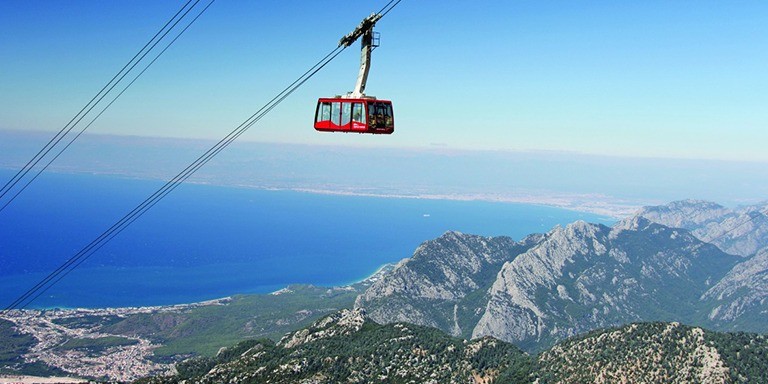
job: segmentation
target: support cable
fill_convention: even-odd
[[[390,0],[378,13],[380,14],[382,18],[388,14],[391,10],[399,4],[402,0]]]
[[[155,192],[89,244],[5,308],[2,313],[15,309],[23,308],[33,301],[84,261],[142,215],[225,148],[273,109],[343,51],[346,47],[337,47],[247,119]]]
[[[196,20],[212,5],[215,0],[211,0],[205,8],[197,14],[192,21],[187,24],[137,75],[85,126],[52,158],[7,201],[0,208],[0,213],[7,207],[33,182],[55,161],[96,121],[113,103],[128,90],[131,86],[135,82],[167,51]]]
[[[180,172],[94,240],[76,254],[2,310],[0,316],[11,310],[24,308],[84,262],[92,255],[150,209],[240,136],[270,112],[346,49],[346,46],[338,46],[329,53],[263,106]],[[391,0],[382,10],[386,14],[402,0]]]
[[[41,149],[0,189],[0,200],[5,196],[56,146],[100,103],[147,55],[181,22],[201,0],[188,0],[144,46],[114,75],[80,111]],[[26,189],[26,186],[32,182],[30,181],[21,189]],[[19,192],[9,200],[13,201]],[[3,205],[3,210],[10,202],[10,201]],[[110,103],[100,114],[109,107]],[[37,179],[36,175],[32,180]]]

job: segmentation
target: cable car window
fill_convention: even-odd
[[[393,128],[394,123],[393,118],[392,105],[387,103],[387,104],[381,103],[384,108],[385,122],[385,126],[388,128]]]
[[[333,102],[331,108],[331,117],[330,119],[333,124],[338,125],[336,126],[341,125],[340,122],[340,109],[341,103],[339,102]]]
[[[378,122],[377,117],[376,104],[372,102],[368,102],[368,110],[369,114],[368,118],[369,124],[370,127],[374,128],[377,126]]]
[[[393,125],[393,119],[392,114],[391,105],[387,103],[375,102],[368,102],[369,114],[369,126],[373,128],[391,128]]]
[[[331,118],[331,103],[329,102],[322,102],[317,112],[316,121],[318,122],[325,121],[329,121]]]
[[[364,111],[363,104],[358,102],[359,103],[353,103],[352,106],[352,121],[361,123],[365,124],[366,120]]]
[[[343,102],[345,103],[342,103],[341,120],[341,124],[339,124],[343,126],[349,124],[351,119],[351,111],[352,103],[347,102]]]

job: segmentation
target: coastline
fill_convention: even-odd
[[[231,315],[241,323],[235,329],[245,328],[254,333],[249,337],[267,337],[263,329],[252,329],[253,313],[242,315],[243,305],[259,313],[258,308],[272,308],[256,316],[273,328],[269,332],[278,332],[280,336],[309,319],[345,308],[351,307],[355,297],[366,288],[365,284],[388,269],[385,265],[372,276],[353,286],[320,287],[311,285],[290,287],[277,291],[285,293],[287,297],[276,298],[274,293],[239,295],[192,303],[163,306],[89,309],[85,308],[44,310],[16,309],[0,315],[0,319],[10,322],[18,334],[29,335],[36,340],[23,355],[26,362],[39,361],[47,365],[81,377],[107,377],[118,382],[131,381],[141,377],[174,373],[173,361],[156,359],[156,351],[165,348],[180,348],[182,350],[160,356],[181,356],[189,353],[187,345],[172,345],[174,340],[159,340],[153,336],[158,330],[151,327],[165,327],[168,321],[185,323],[195,329],[195,319],[202,315]],[[0,384],[13,383],[80,383],[89,381],[80,379],[55,377],[43,378],[33,376],[5,375],[10,381],[4,381],[0,375]],[[226,345],[236,343],[238,337],[224,331],[212,331],[204,327],[197,329],[196,354],[206,347],[209,341],[201,342],[200,335],[206,340],[211,334]],[[100,340],[115,344],[107,348],[83,349],[61,349],[70,340],[76,340],[80,343],[99,345]],[[109,328],[109,323],[127,321],[128,326],[142,331],[127,332]],[[309,304],[309,300],[319,300],[317,304]],[[126,357],[130,361],[126,366]]]
[[[563,209],[572,211],[599,215],[614,219],[620,219],[630,215],[641,208],[644,204],[634,203],[623,204],[603,202],[610,199],[601,200],[594,196],[594,200],[589,202],[589,195],[558,196],[544,197],[522,194],[518,195],[490,194],[427,194],[385,193],[346,191],[311,188],[288,188],[284,189],[272,188],[267,190],[284,190],[325,195],[348,196],[407,199],[417,199],[451,201],[470,201],[532,205],[553,208]],[[258,189],[260,187],[249,187]]]
[[[451,230],[488,236],[508,236],[518,239],[530,234],[548,231],[555,225],[582,219],[599,223],[604,222],[601,216],[584,214],[547,205],[516,201],[497,195],[461,195],[413,194],[374,190],[319,188],[277,188],[241,184],[208,188],[190,188],[174,202],[200,218],[212,213],[227,213],[216,219],[230,227],[221,231],[207,223],[178,218],[176,209],[166,210],[158,221],[132,228],[144,240],[134,247],[133,242],[118,238],[112,245],[114,254],[102,263],[81,268],[58,290],[40,299],[38,309],[111,308],[174,306],[220,299],[237,294],[260,294],[274,292],[294,283],[330,287],[354,285],[376,274],[384,266],[410,255],[419,244]],[[57,253],[66,246],[74,248],[90,238],[78,239],[82,231],[73,231],[61,237],[61,244],[34,240],[41,220],[23,222],[23,209],[17,209],[20,224],[8,229],[18,238],[35,245],[34,252]],[[81,191],[85,186],[105,189],[97,192],[133,191],[132,177],[118,176],[101,179],[93,177],[71,177],[64,175],[50,181],[53,186],[77,184],[75,199],[90,191]],[[24,272],[24,259],[20,257],[8,268],[5,283],[10,287],[30,286],[45,276],[43,271]],[[63,201],[55,219],[64,222],[67,216],[84,218],[84,224],[102,219],[102,207],[90,211],[74,210],[68,200]],[[187,229],[161,238],[154,237],[169,224]],[[237,245],[222,249],[202,240],[209,236]],[[132,195],[116,195],[116,204],[127,204]],[[108,287],[114,295],[90,290],[93,285]],[[370,236],[367,228],[381,228],[381,236]],[[153,188],[154,181],[136,186],[141,191]],[[329,261],[342,263],[336,268],[323,267]],[[8,289],[3,299],[9,302],[14,298]],[[13,251],[20,255],[30,251],[20,248]],[[168,255],[156,263],[154,255]],[[252,193],[247,190],[278,191]],[[259,219],[265,212],[270,220]],[[362,196],[358,200],[344,196]],[[349,230],[339,232],[341,225]],[[16,206],[29,210],[34,207]],[[343,197],[316,197],[332,195]]]
[[[122,315],[129,314],[184,310],[192,308],[217,305],[225,305],[232,301],[234,296],[254,296],[279,295],[288,293],[292,293],[291,287],[295,286],[308,285],[313,286],[312,284],[302,284],[289,284],[284,287],[271,292],[261,293],[239,293],[219,298],[194,302],[164,305],[109,307],[87,308],[89,307],[51,307],[27,309],[15,309],[8,312],[9,317],[14,317],[20,315],[47,312],[56,312],[74,314],[85,314],[102,313],[107,312],[113,314],[117,312]],[[357,286],[363,286],[374,283],[384,274],[395,268],[402,260],[395,263],[386,263],[377,268],[374,272],[367,276],[347,284],[334,285],[330,286],[314,286],[316,287],[331,290],[350,290]]]
[[[366,191],[359,187],[347,186],[328,188],[321,186],[258,185],[238,183],[218,182],[193,178],[184,182],[186,184],[204,186],[228,188],[238,188],[265,191],[288,191],[321,195],[364,197],[392,199],[416,199],[446,201],[472,201],[496,203],[523,204],[562,209],[578,212],[598,215],[613,219],[620,219],[629,215],[646,205],[659,204],[662,202],[650,202],[628,201],[597,194],[569,194],[550,191],[529,191],[521,190],[516,192],[502,193],[479,193],[470,191],[457,193],[428,193],[404,190],[386,192]],[[49,170],[48,172],[66,175],[83,175],[113,177],[129,180],[166,182],[165,178],[128,174],[120,172],[108,172],[65,170]],[[12,168],[0,166],[0,169],[12,171]]]

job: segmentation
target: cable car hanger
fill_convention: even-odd
[[[379,46],[378,34],[373,31],[374,24],[383,16],[378,13],[374,13],[362,20],[355,30],[341,38],[338,47],[348,47],[361,37],[361,60],[360,69],[354,90],[346,94],[328,98],[319,98],[316,109],[314,128],[319,131],[334,132],[350,132],[380,134],[391,134],[394,130],[394,115],[391,101],[378,99],[373,96],[369,96],[364,93],[368,77],[373,49]]]

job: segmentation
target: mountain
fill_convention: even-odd
[[[666,321],[681,320],[694,323],[703,316],[698,301],[714,281],[718,281],[739,260],[711,245],[703,243],[686,231],[666,227],[635,216],[610,227],[579,222],[554,229],[536,246],[503,266],[489,292],[490,299],[482,316],[473,332],[473,337],[491,336],[515,343],[529,350],[551,345],[556,341],[594,329],[637,321],[661,320]]]
[[[727,252],[747,258],[734,267],[716,284],[702,296],[702,300],[711,308],[708,316],[710,325],[717,329],[730,330],[766,331],[766,317],[768,313],[768,204],[752,205],[729,209],[715,203],[697,200],[683,200],[656,207],[644,207],[636,215],[664,225],[686,229],[703,241],[711,242]]]
[[[470,336],[472,328],[477,321],[482,309],[480,296],[491,286],[500,267],[535,244],[541,235],[532,235],[518,243],[508,237],[497,237],[489,238],[450,231],[436,239],[427,241],[417,248],[412,257],[401,262],[387,275],[375,283],[356,299],[356,307],[365,307],[371,319],[378,322],[387,323],[400,321],[443,329],[455,336]]]
[[[703,241],[715,244],[725,252],[746,257],[753,255],[759,250],[768,246],[768,205],[764,204],[739,207],[735,209],[729,209],[715,203],[698,200],[682,200],[659,206],[645,207],[635,214],[657,223],[671,227],[688,229],[694,235]]]
[[[675,323],[644,323],[627,325],[619,328],[596,331],[564,342],[539,355],[536,374],[540,384],[551,383],[768,383],[768,360],[764,359],[768,351],[768,339],[763,335],[739,333],[718,333]]]
[[[707,302],[713,307],[709,315],[709,319],[717,329],[732,330],[743,330],[765,332],[768,315],[768,248],[763,248],[758,254],[738,264],[722,279],[704,294],[702,299]]]
[[[599,328],[641,321],[677,321],[706,325],[714,324],[709,316],[716,305],[728,306],[732,300],[743,300],[741,295],[721,296],[721,304],[702,297],[722,280],[737,263],[746,261],[702,241],[686,229],[663,226],[637,214],[610,227],[582,222],[555,228],[546,234],[530,236],[520,242],[505,238],[485,238],[452,231],[419,247],[412,258],[406,259],[357,298],[356,307],[365,309],[375,321],[383,323],[407,322],[439,328],[453,335],[474,338],[489,336],[513,343],[529,351],[540,350],[568,337]],[[761,321],[762,328],[753,330],[767,330],[766,321]],[[749,281],[762,284],[758,277]],[[751,266],[744,269],[752,271],[759,267]]]
[[[476,345],[477,340],[493,341],[493,349],[481,348],[494,362],[500,358],[494,348],[510,348],[508,341],[530,353],[541,352],[564,340],[572,340],[597,329],[650,321],[680,322],[719,330],[768,332],[768,247],[736,255],[703,241],[707,233],[694,231],[723,226],[746,211],[752,225],[729,226],[724,235],[709,235],[711,241],[731,239],[722,244],[743,250],[765,241],[761,219],[768,206],[744,207],[730,210],[716,204],[690,200],[646,208],[610,227],[581,221],[518,240],[450,232],[424,243],[410,257],[361,284],[334,289],[294,286],[267,296],[237,296],[205,305],[182,306],[178,308],[138,308],[120,310],[19,312],[2,331],[12,337],[26,334],[1,350],[12,357],[22,352],[27,360],[82,373],[111,368],[105,362],[128,351],[140,352],[131,361],[159,373],[169,370],[172,361],[196,354],[213,356],[220,347],[248,338],[273,337],[312,323],[321,316],[352,306],[355,310],[336,315],[292,334],[275,346],[272,341],[252,341],[211,357],[202,357],[179,366],[181,376],[202,379],[216,367],[232,364],[242,372],[260,368],[257,381],[293,382],[287,366],[305,382],[326,382],[336,380],[370,381],[374,372],[398,382],[402,377],[421,382],[427,372],[445,382],[517,373],[505,369],[486,370],[489,362],[476,365],[454,354],[458,345]],[[751,349],[756,336],[743,333],[721,338],[735,338],[724,354],[749,355],[763,349]],[[440,367],[464,367],[459,376],[433,370],[435,361],[444,362]],[[698,367],[708,361],[681,355],[679,363]],[[244,380],[241,376],[211,376],[208,380]],[[732,376],[738,359],[725,363],[731,367],[728,380],[742,382]],[[403,376],[392,376],[392,366],[404,366]],[[337,353],[319,363],[309,357],[323,356],[323,353]],[[678,345],[699,334],[680,334]],[[427,349],[430,365],[419,368]],[[399,344],[403,340],[418,340],[418,346]],[[464,342],[438,332],[476,341]],[[503,364],[521,366],[516,358]],[[394,356],[385,345],[395,346]],[[439,349],[429,349],[437,339]],[[364,361],[353,356],[372,356]],[[402,327],[416,334],[403,334]],[[355,355],[343,350],[354,347]]]
[[[436,329],[400,323],[383,325],[370,321],[362,310],[345,310],[320,320],[309,327],[287,335],[277,345],[267,341],[254,341],[242,343],[234,348],[221,351],[215,358],[202,358],[190,360],[177,366],[178,375],[173,377],[148,379],[141,382],[160,383],[192,382],[201,383],[365,383],[376,382],[399,383],[486,383],[494,382],[528,383],[531,365],[530,357],[512,345],[490,338],[479,339],[469,342],[448,336]]]
[[[719,333],[676,323],[635,323],[616,328],[598,330],[565,341],[535,356],[525,354],[511,344],[489,337],[468,341],[451,337],[437,329],[401,323],[380,325],[367,318],[362,310],[344,310],[320,320],[309,327],[289,334],[276,344],[262,340],[247,341],[220,351],[216,357],[191,359],[177,365],[177,375],[142,379],[138,383],[300,383],[367,383],[374,382],[397,383],[600,383],[623,382],[714,383],[762,383],[768,381],[768,339],[763,335],[744,333]]]

